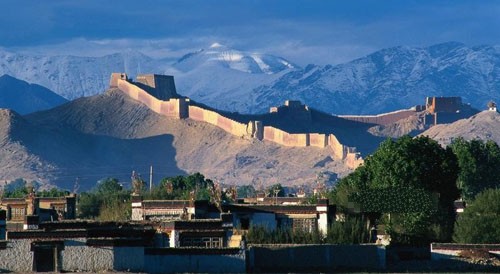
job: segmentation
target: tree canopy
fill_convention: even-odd
[[[491,244],[500,242],[500,189],[488,189],[478,194],[475,200],[466,207],[463,213],[459,215],[456,225],[453,237],[454,241],[461,243],[478,243]]]
[[[454,216],[453,202],[459,195],[456,183],[458,168],[456,158],[450,148],[444,149],[435,141],[427,137],[419,137],[413,138],[405,136],[396,140],[385,140],[376,151],[366,159],[364,164],[339,182],[331,194],[334,201],[342,208],[369,213],[398,213],[389,215],[389,218],[383,219],[393,232],[421,237],[422,236],[434,239],[450,239],[452,231]]]
[[[494,141],[488,141],[484,142],[480,140],[465,141],[462,137],[454,140],[450,146],[457,157],[460,170],[457,182],[459,188],[460,188],[463,199],[467,201],[473,200],[476,195],[482,191],[489,188],[500,188],[500,148]]]

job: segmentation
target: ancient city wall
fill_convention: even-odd
[[[270,126],[264,126],[264,134],[263,139],[277,143],[286,146],[298,147],[302,147],[309,146],[309,134],[306,133],[302,134],[291,134],[277,128]]]
[[[329,135],[328,136],[328,144],[332,150],[335,157],[341,159],[345,159],[347,156],[347,151],[346,147],[339,142],[335,135],[331,134]]]
[[[416,111],[412,109],[405,110],[400,110],[388,113],[381,114],[377,115],[339,115],[338,117],[349,120],[364,123],[374,124],[381,125],[385,125],[393,123],[399,120],[404,119],[413,115]]]
[[[323,148],[327,146],[328,144],[328,135],[324,134],[314,133],[309,133],[309,138],[310,146],[313,146]]]
[[[241,137],[246,136],[250,133],[247,130],[247,124],[243,124],[223,116],[217,112],[201,108],[197,106],[189,105],[188,109],[189,113],[189,118],[198,121],[209,123],[218,127],[229,133]]]
[[[130,97],[143,103],[155,112],[169,117],[182,118],[190,118],[197,121],[204,122],[214,125],[233,135],[240,137],[250,137],[273,142],[284,146],[295,147],[301,147],[312,146],[322,148],[329,146],[332,148],[334,157],[345,160],[349,153],[355,153],[354,148],[347,147],[341,144],[333,134],[307,133],[289,133],[280,129],[270,126],[263,126],[261,121],[251,121],[247,124],[240,123],[224,116],[215,111],[210,110],[194,105],[190,105],[189,99],[184,98],[176,99],[171,99],[167,101],[159,100],[144,90],[126,80],[126,76],[114,72],[110,81],[110,86],[118,88]],[[415,111],[407,110],[392,113],[374,116],[340,116],[343,118],[370,123],[388,123],[408,116]],[[351,155],[350,166],[357,166],[359,155]]]
[[[175,99],[173,98],[167,101],[160,100],[151,95],[142,89],[132,84],[125,80],[120,79],[116,79],[117,87],[123,92],[132,98],[141,102],[147,106],[153,111],[160,114],[170,117],[181,118],[187,118],[188,114],[188,99],[183,98]]]

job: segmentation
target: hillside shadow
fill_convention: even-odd
[[[55,171],[52,175],[56,178],[52,182],[58,186],[72,191],[78,177],[81,192],[93,187],[99,179],[110,177],[117,178],[126,188],[130,187],[131,175],[132,171],[139,173],[145,181],[149,182],[149,176],[150,166],[153,166],[153,182],[157,183],[164,177],[180,175],[185,175],[186,172],[177,167],[176,150],[173,146],[174,136],[168,134],[138,139],[122,139],[113,137],[84,134],[76,131],[59,129],[53,130],[39,129],[36,135],[31,132],[25,132],[18,134],[18,138],[29,150],[33,154],[55,166]]]

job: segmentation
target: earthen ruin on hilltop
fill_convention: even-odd
[[[168,76],[151,74],[147,75],[138,75],[135,82],[131,81],[125,73],[113,73],[110,82],[110,88],[117,88],[132,98],[141,102],[157,113],[170,117],[181,119],[189,118],[198,121],[209,123],[218,127],[231,134],[239,137],[270,141],[286,146],[297,147],[307,147],[312,146],[321,148],[330,147],[333,156],[338,159],[345,160],[349,167],[354,168],[363,162],[355,147],[351,147],[341,144],[334,134],[329,134],[309,132],[288,132],[282,129],[266,124],[264,120],[251,120],[247,117],[243,117],[233,114],[225,113],[195,102],[185,97],[178,95],[176,91],[173,76]],[[284,106],[271,108],[271,115],[281,116],[286,115],[299,122],[307,123],[311,121],[311,114],[309,108],[297,101],[286,101]]]
[[[364,128],[375,125],[387,125],[409,117],[425,110],[424,123],[429,126],[442,123],[449,123],[475,114],[475,110],[463,103],[460,97],[427,97],[424,105],[416,106],[410,109],[401,110],[377,115],[346,115],[334,116],[310,108],[299,101],[287,100],[283,106],[271,107],[269,114],[255,115],[246,115],[221,111],[199,103],[177,94],[173,76],[158,75],[152,74],[138,75],[135,81],[130,80],[125,73],[112,73],[110,83],[110,88],[117,88],[130,97],[146,105],[153,111],[162,115],[179,119],[191,119],[212,124],[233,135],[243,138],[255,139],[274,142],[280,145],[292,147],[307,147],[330,148],[333,158],[345,161],[348,168],[357,168],[363,161],[357,148],[359,144],[365,146],[363,151],[375,150],[381,140],[371,140],[374,136],[359,136],[352,138],[350,132],[354,128]],[[358,140],[355,145],[352,139]]]

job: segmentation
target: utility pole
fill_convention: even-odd
[[[150,169],[150,188],[149,186],[150,190],[150,194],[152,192],[153,178],[153,167],[151,164]]]

